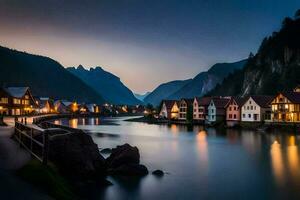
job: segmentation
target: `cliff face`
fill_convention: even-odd
[[[250,56],[244,69],[233,74],[224,80],[222,84],[216,87],[209,95],[243,95],[243,96],[251,94],[267,94],[271,95],[276,93],[279,91],[290,90],[294,87],[300,84],[300,29],[300,21],[299,17],[294,19],[286,18],[283,22],[282,29],[278,32],[274,32],[271,36],[264,39],[256,55],[254,56]]]

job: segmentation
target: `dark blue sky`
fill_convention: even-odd
[[[65,66],[76,66],[80,64],[89,67],[100,65],[105,69],[114,73],[120,77],[126,85],[137,92],[143,92],[151,90],[160,83],[176,79],[184,79],[193,77],[198,73],[209,68],[213,64],[217,62],[230,62],[239,60],[247,57],[251,51],[255,52],[264,37],[279,29],[282,19],[286,16],[292,16],[300,6],[300,0],[223,0],[180,0],[114,0],[82,1],[50,0],[46,1],[30,0],[0,0],[0,40],[2,45],[38,54],[46,55],[59,61]]]

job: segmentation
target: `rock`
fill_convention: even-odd
[[[86,179],[96,179],[100,177],[104,178],[106,175],[106,163],[104,158],[99,152],[98,146],[95,144],[90,136],[81,131],[65,134],[61,134],[50,137],[49,146],[49,159],[57,165],[58,167],[64,174],[73,179],[77,179],[81,180]]]
[[[110,169],[108,170],[108,174],[113,175],[117,175],[134,176],[144,176],[148,174],[149,173],[147,168],[143,165],[137,164],[125,164],[116,168]]]
[[[112,153],[111,154],[106,160],[108,168],[117,168],[123,165],[130,164],[139,164],[140,162],[140,156],[139,151],[137,147],[133,147],[128,144],[123,144],[125,145],[117,146],[117,147],[112,149]]]
[[[101,152],[99,153],[108,154],[112,153],[112,149],[110,148],[105,148],[99,151]]]
[[[152,172],[152,174],[158,177],[160,177],[164,176],[164,172],[161,170],[156,170]]]
[[[128,144],[123,144],[125,145],[117,146],[118,147],[112,149],[112,153],[111,154],[106,160],[108,168],[108,173],[112,175],[118,175],[137,176],[143,176],[148,174],[148,170],[144,165],[140,165],[140,156],[139,151],[137,147],[133,147]]]

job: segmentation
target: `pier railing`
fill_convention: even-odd
[[[48,131],[40,128],[38,126],[32,125],[33,126],[23,124],[17,121],[15,123],[15,132],[14,136],[18,143],[28,151],[31,152],[29,153],[44,164],[47,164],[48,160],[49,136]]]

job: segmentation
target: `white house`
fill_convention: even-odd
[[[225,97],[214,97],[216,98],[212,98],[208,107],[208,113],[206,123],[210,124],[221,121],[224,121],[226,117],[226,105],[229,103],[230,99],[231,98]]]
[[[244,122],[259,122],[267,120],[270,120],[271,114],[271,109],[270,102],[272,99],[272,97],[270,96],[266,96],[260,95],[262,96],[250,96],[243,105],[241,111],[241,121]]]

